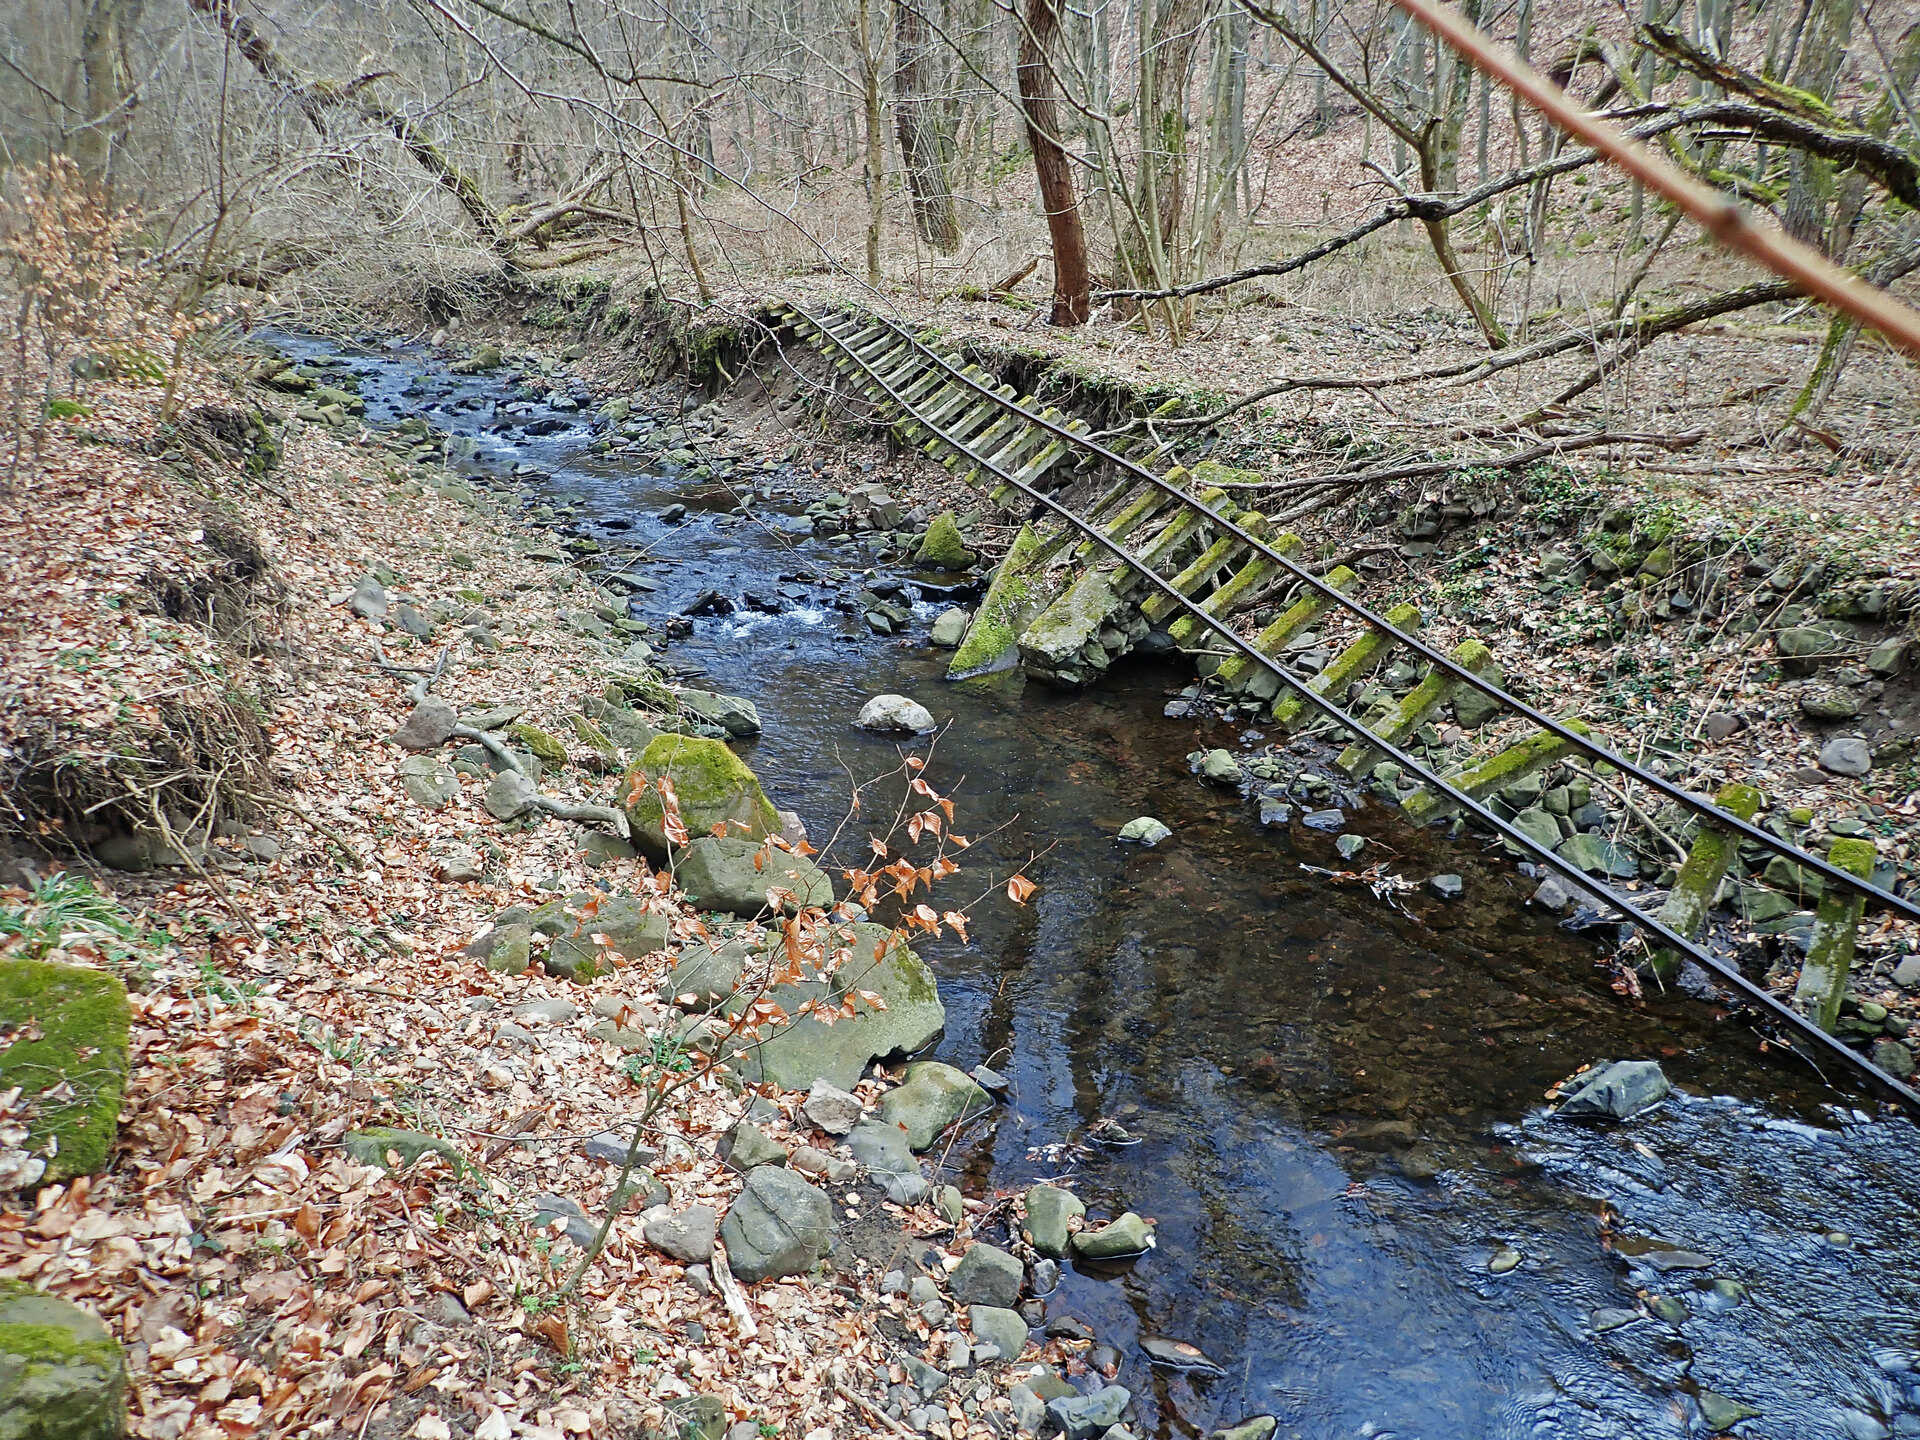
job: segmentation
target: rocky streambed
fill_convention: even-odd
[[[530,511],[561,531],[553,553],[628,576],[626,605],[577,617],[712,695],[751,701],[758,732],[712,717],[773,798],[821,836],[845,813],[849,782],[896,766],[901,742],[852,723],[877,693],[911,696],[945,729],[935,750],[984,874],[1027,868],[1041,888],[1027,907],[984,907],[969,935],[919,946],[939,989],[944,1025],[924,1067],[844,1133],[854,1156],[901,1201],[930,1202],[978,1241],[959,1258],[923,1244],[880,1273],[878,1302],[934,1334],[888,1400],[899,1422],[939,1434],[956,1406],[1007,1393],[1022,1423],[1072,1434],[1195,1434],[1253,1423],[1246,1435],[1681,1435],[1711,1430],[1822,1436],[1892,1435],[1920,1429],[1912,1126],[1861,1112],[1692,1000],[1624,1002],[1585,945],[1529,911],[1511,872],[1356,797],[1326,824],[1259,824],[1187,763],[1235,738],[1211,722],[1168,723],[1160,713],[1186,677],[1146,661],[1079,698],[1024,691],[1012,675],[948,684],[929,630],[965,591],[953,573],[922,568],[912,504],[843,488],[841,505],[790,492],[815,478],[727,440],[725,411],[659,419],[548,377],[528,388],[403,348],[346,348],[287,337],[294,354],[335,364],[374,425],[403,426],[472,472],[524,487]],[[1545,1094],[1582,1064],[1657,1056],[1676,1091],[1624,1121],[1576,1121],[1547,1111]],[[1452,878],[1388,905],[1301,868],[1345,868],[1350,836],[1411,879]],[[751,1176],[780,1148],[792,1169],[833,1160],[783,1121],[747,1119],[733,1142]],[[1020,1340],[1061,1340],[1067,1364],[1015,1379],[1006,1350]],[[1115,840],[1125,823],[1151,814],[1172,832],[1150,847]],[[822,1117],[836,1114],[838,1078],[817,1096]]]

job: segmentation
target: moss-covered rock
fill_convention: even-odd
[[[20,1085],[29,1120],[28,1152],[46,1160],[45,1181],[58,1181],[101,1170],[108,1160],[127,1074],[130,1013],[125,987],[118,978],[101,971],[48,961],[0,961],[0,1034],[12,1039],[0,1052],[0,1091]]]
[[[950,664],[947,677],[956,680],[1009,667],[1015,660],[1020,633],[1047,606],[1053,595],[1038,567],[1046,548],[1031,526],[1022,526],[1004,559],[995,571],[986,594]]]
[[[126,1373],[122,1350],[102,1322],[88,1311],[16,1281],[0,1280],[0,1440],[115,1440],[124,1433]]]
[[[758,842],[781,832],[780,818],[750,769],[721,741],[665,733],[654,738],[620,782],[619,800],[625,805],[635,843],[654,860],[665,859],[669,849],[658,782],[663,776],[671,782],[682,820],[691,839],[708,834],[716,824],[725,824],[728,833]]]
[[[567,763],[567,752],[559,739],[543,729],[521,721],[512,726],[509,733],[532,754],[546,764],[557,767]]]
[[[952,571],[962,571],[971,568],[977,557],[968,549],[952,512],[948,511],[940,514],[933,519],[915,557],[917,564]]]

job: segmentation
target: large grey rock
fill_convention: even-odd
[[[1069,1440],[1093,1440],[1121,1422],[1132,1396],[1124,1387],[1109,1385],[1084,1396],[1064,1397],[1051,1401],[1047,1407],[1049,1416]]]
[[[686,1264],[706,1263],[713,1255],[719,1214],[711,1205],[693,1205],[681,1211],[656,1215],[644,1223],[644,1234],[649,1244]]]
[[[925,707],[905,696],[889,693],[873,697],[864,704],[855,722],[859,728],[885,733],[922,734],[935,729],[934,718]]]
[[[610,953],[634,961],[665,948],[669,938],[669,924],[666,914],[650,909],[647,902],[635,897],[619,896],[600,899],[593,912],[582,916],[570,931],[555,938],[542,960],[543,966],[551,974],[583,984],[609,968],[607,957]]]
[[[489,785],[483,797],[483,806],[494,818],[504,823],[518,818],[535,808],[536,791],[533,782],[524,775],[514,771],[507,771],[498,775]]]
[[[751,949],[743,939],[735,938],[715,944],[709,942],[690,945],[683,949],[671,973],[662,984],[659,993],[661,999],[673,1003],[685,1003],[701,1009],[730,1005],[738,999]]]
[[[919,1203],[928,1193],[929,1187],[903,1131],[896,1127],[877,1120],[863,1120],[845,1137],[851,1153],[896,1204],[912,1206]]]
[[[388,612],[388,597],[382,584],[370,574],[360,577],[348,602],[350,610],[356,615],[368,619],[384,619]]]
[[[1029,1242],[1042,1255],[1058,1258],[1066,1255],[1070,1240],[1070,1222],[1085,1215],[1085,1204],[1070,1191],[1050,1185],[1038,1185],[1031,1188],[1025,1195],[1026,1222],[1025,1227]]]
[[[407,749],[421,751],[437,748],[451,738],[458,719],[457,713],[449,703],[437,697],[429,696],[417,705],[403,724],[390,737],[393,743]]]
[[[1556,1114],[1571,1118],[1605,1118],[1626,1119],[1657,1104],[1671,1092],[1671,1086],[1657,1062],[1642,1060],[1600,1063],[1579,1077],[1560,1104]]]
[[[791,1015],[809,993],[837,1000],[862,990],[879,996],[886,1008],[877,1010],[864,1000],[855,1000],[855,1016],[827,1025],[810,1015],[782,1027],[733,1062],[747,1080],[772,1082],[785,1089],[805,1090],[823,1076],[841,1089],[852,1090],[871,1061],[918,1051],[936,1039],[946,1021],[933,975],[913,951],[884,927],[862,922],[852,927],[851,958],[834,972],[829,985],[781,987],[771,996]]]
[[[929,1061],[908,1066],[904,1083],[886,1094],[881,1103],[882,1119],[903,1129],[914,1151],[926,1150],[947,1127],[992,1109],[992,1097],[961,1070],[941,1062]]]
[[[937,647],[947,649],[956,649],[965,637],[970,617],[965,611],[955,607],[944,612],[934,621],[929,634],[930,642]]]
[[[1819,754],[1819,766],[1833,773],[1849,777],[1865,776],[1872,768],[1872,754],[1865,741],[1857,737],[1843,736],[1829,740]]]
[[[762,733],[763,726],[756,707],[747,699],[699,690],[679,691],[678,698],[683,709],[722,728],[733,738],[746,738]]]
[[[121,1348],[100,1319],[80,1307],[16,1281],[0,1280],[0,1436],[8,1440],[120,1440],[126,1423],[126,1368]]]
[[[809,859],[741,837],[699,837],[678,852],[674,876],[694,904],[703,909],[727,911],[747,918],[771,911],[770,890],[789,893],[779,908],[790,911],[797,906],[826,908],[833,903],[832,883],[823,871]]]
[[[808,1272],[831,1247],[834,1229],[832,1207],[827,1195],[785,1167],[764,1166],[750,1172],[742,1192],[730,1208],[719,1230],[732,1272],[745,1283]]]
[[[1214,749],[1207,752],[1201,762],[1200,771],[1203,777],[1214,783],[1229,786],[1238,784],[1243,777],[1242,767],[1231,753],[1223,749]]]
[[[401,762],[399,773],[404,789],[417,804],[432,810],[444,809],[459,793],[458,779],[450,768],[430,756],[413,754]]]
[[[460,1153],[450,1141],[426,1133],[384,1126],[377,1126],[349,1133],[342,1139],[342,1148],[355,1163],[392,1168],[396,1160],[400,1169],[407,1169],[428,1153],[441,1155],[457,1168],[462,1164]]]
[[[584,1250],[590,1246],[599,1228],[598,1223],[587,1215],[580,1204],[569,1197],[552,1194],[543,1194],[533,1197],[534,1224],[543,1229],[559,1219],[568,1238]]]
[[[968,1318],[976,1341],[992,1345],[1002,1360],[1018,1359],[1028,1340],[1029,1328],[1024,1318],[1015,1309],[979,1304],[969,1306]]]
[[[978,1241],[964,1253],[949,1278],[949,1287],[956,1301],[971,1305],[979,1304],[1011,1309],[1018,1303],[1024,1280],[1024,1270],[1020,1261],[1008,1252]]]

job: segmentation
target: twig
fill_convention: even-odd
[[[245,792],[248,798],[255,802],[293,815],[337,847],[352,863],[356,869],[365,870],[366,864],[356,849],[331,828],[294,804],[278,797],[251,792]]]

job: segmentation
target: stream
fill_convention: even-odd
[[[1920,1186],[1915,1130],[1760,1046],[1755,1032],[1699,999],[1629,1001],[1614,992],[1594,946],[1522,904],[1531,887],[1507,862],[1370,805],[1345,825],[1410,880],[1458,872],[1466,895],[1450,903],[1422,891],[1392,905],[1299,868],[1344,869],[1330,833],[1259,826],[1253,807],[1189,773],[1188,751],[1240,742],[1233,729],[1162,716],[1185,675],[1148,661],[1125,666],[1088,694],[1049,693],[1011,673],[951,685],[925,631],[946,600],[921,601],[908,637],[880,637],[832,602],[859,592],[859,553],[815,538],[796,501],[764,498],[745,522],[725,489],[593,447],[590,406],[528,397],[504,375],[460,377],[426,349],[268,333],[263,339],[308,366],[353,374],[376,427],[413,417],[480,442],[469,472],[504,477],[521,464],[529,503],[578,506],[569,531],[653,557],[632,612],[660,629],[705,592],[762,597],[770,608],[697,618],[663,658],[757,704],[767,733],[740,750],[778,805],[797,809],[818,841],[845,814],[850,784],[896,765],[896,745],[850,725],[865,698],[889,690],[919,698],[946,728],[931,773],[975,843],[955,884],[965,893],[1023,866],[1040,888],[1024,908],[993,899],[976,910],[969,944],[950,938],[918,946],[938,974],[949,1025],[934,1054],[966,1069],[984,1061],[1011,1080],[1012,1100],[960,1139],[947,1161],[972,1196],[1068,1173],[1096,1219],[1131,1208],[1158,1220],[1158,1248],[1126,1267],[1068,1270],[1048,1314],[1077,1316],[1118,1351],[1143,1434],[1190,1437],[1266,1412],[1284,1437],[1429,1440],[1696,1435],[1727,1422],[1741,1435],[1849,1440],[1920,1433]],[[1677,1088],[1667,1105],[1620,1126],[1592,1127],[1545,1117],[1542,1092],[1583,1064],[1609,1058],[1658,1058]],[[1197,1344],[1224,1373],[1160,1370],[1136,1345],[1147,1334]],[[1175,831],[1154,850],[1116,844],[1120,825],[1150,813]]]

